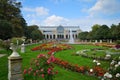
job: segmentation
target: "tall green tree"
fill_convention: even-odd
[[[5,40],[12,37],[12,31],[11,33],[12,29],[12,24],[5,20],[0,20],[0,38],[4,40]]]
[[[11,34],[12,36],[10,37],[20,37],[25,35],[25,30],[27,29],[25,29],[27,24],[26,23],[26,22],[22,16],[21,13],[20,9],[21,7],[21,3],[16,0],[0,0],[0,20],[4,20],[8,22],[9,23],[11,23],[12,27]],[[0,24],[0,28],[2,29],[1,25],[3,24]],[[10,35],[7,33],[6,33],[6,34]]]
[[[116,40],[117,38],[117,31],[116,33],[117,29],[117,25],[112,24],[110,28],[110,30],[111,36],[110,34],[111,38],[111,39]]]
[[[97,39],[96,35],[95,35],[97,31],[100,27],[102,25],[96,24],[92,26],[92,30],[89,35],[89,38],[94,40]]]
[[[83,32],[79,33],[78,38],[79,36],[79,39],[83,40],[87,40],[88,38],[87,39],[88,34],[87,30],[86,32]]]
[[[120,39],[120,22],[118,25],[112,24],[110,28],[110,31],[111,35],[110,35],[113,40],[117,40]]]
[[[32,26],[28,26],[27,29],[27,36],[26,37],[30,39],[36,40],[40,40],[43,39],[43,35],[39,29],[40,28],[36,25],[30,25]]]
[[[119,39],[120,41],[120,22],[117,26],[117,39]]]
[[[96,39],[100,40],[100,39],[104,40],[105,38],[105,40],[108,39],[109,39],[109,34],[110,30],[108,26],[106,25],[101,25],[103,26],[99,26],[101,27],[96,31],[95,36]]]
[[[43,38],[43,36],[40,30],[33,30],[31,34],[33,40],[42,40]]]

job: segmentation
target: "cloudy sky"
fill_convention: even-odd
[[[41,26],[48,26],[46,25],[52,26],[57,25],[55,26],[61,25],[65,25],[70,26],[68,25],[75,26],[80,26],[80,28],[84,31],[90,31],[92,26],[95,24],[99,24],[101,25],[105,24],[109,26],[113,24],[117,24],[120,23],[120,0],[17,0],[22,2],[22,9],[21,7],[22,14],[28,24],[29,25],[33,25],[35,24]]]

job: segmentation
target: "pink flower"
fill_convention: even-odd
[[[46,56],[43,54],[40,54],[36,57],[39,58]]]
[[[42,72],[45,70],[43,68],[39,70]]]
[[[47,63],[50,64],[50,60],[48,58]]]
[[[40,70],[36,70],[36,73],[40,72],[38,71]]]
[[[30,71],[34,70],[30,67],[29,70]]]
[[[43,77],[41,78],[44,78],[44,74],[40,75]]]
[[[55,58],[52,54],[50,57],[51,62],[54,62],[55,60]]]
[[[24,68],[23,74],[26,74],[27,72],[26,68],[25,70]]]
[[[47,70],[48,74],[50,74],[52,69],[50,68],[48,68],[48,72]]]
[[[55,58],[52,54],[47,61],[48,64],[50,64],[50,62],[54,62],[55,60]]]

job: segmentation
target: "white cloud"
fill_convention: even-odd
[[[106,15],[117,13],[115,12],[120,12],[119,10],[120,6],[119,2],[118,1],[120,0],[98,0],[95,5],[90,8],[89,11],[91,15],[99,14],[103,13],[104,14],[108,14]]]
[[[30,24],[33,25],[40,25],[40,21],[39,21],[35,19],[34,21],[34,19],[30,21]]]
[[[103,25],[104,24],[110,27],[112,24],[118,24],[118,23],[120,20],[120,19],[103,19],[91,18],[87,18],[89,17],[85,18],[73,19],[69,19],[68,25],[79,26],[81,30],[86,31],[90,31],[92,26],[95,24],[98,24]]]
[[[67,24],[69,20],[63,17],[58,16],[54,15],[48,17],[43,21],[44,25],[66,25]]]
[[[37,7],[35,10],[37,15],[41,15],[39,16],[44,15],[48,15],[48,11],[50,11],[46,8],[42,7]]]
[[[92,26],[95,24],[101,24],[99,25],[105,24],[109,26],[112,24],[118,24],[118,23],[120,20],[119,18],[115,18],[113,19],[111,18],[109,19],[100,17],[102,14],[109,15],[120,12],[119,8],[120,6],[118,1],[120,0],[97,0],[97,1],[91,8],[87,9],[82,9],[82,11],[86,13],[87,11],[89,16],[88,17],[84,17],[84,15],[82,18],[76,19],[68,19],[64,17],[55,15],[49,14],[49,10],[48,9],[44,7],[28,8],[24,8],[24,11],[28,12],[27,13],[25,17],[27,17],[28,21],[27,19],[29,25],[33,25],[35,24],[39,26],[41,25],[45,26],[46,25],[51,26],[66,25],[70,26],[68,25],[73,26],[80,26],[80,28],[84,31],[90,31]],[[55,2],[57,3],[63,1],[68,1],[66,0],[50,0]],[[91,0],[81,0],[87,2],[93,1]],[[49,16],[50,15],[52,16]]]
[[[42,7],[30,8],[27,7],[22,9],[27,12],[32,12],[37,16],[41,16],[48,15],[49,11],[47,8]]]

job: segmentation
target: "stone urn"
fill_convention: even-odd
[[[20,57],[20,56],[17,51],[18,47],[18,45],[16,45],[12,43],[11,42],[10,48],[13,52],[12,53],[10,56],[11,57]]]

